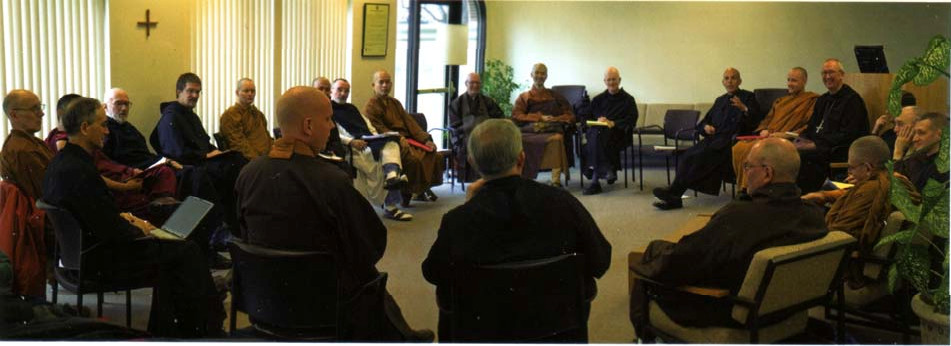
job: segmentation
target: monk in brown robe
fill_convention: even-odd
[[[763,137],[781,137],[790,139],[794,137],[785,132],[793,132],[798,134],[805,130],[808,126],[818,94],[804,90],[808,76],[806,70],[801,67],[795,67],[788,72],[787,79],[787,86],[789,94],[776,100],[773,104],[771,110],[753,133]],[[744,140],[736,143],[732,148],[733,165],[737,180],[737,186],[741,189],[745,188],[745,178],[742,172],[742,163],[757,140]]]
[[[220,115],[220,132],[227,139],[229,148],[240,153],[249,160],[265,154],[269,151],[273,141],[269,133],[265,116],[253,103],[256,95],[255,83],[250,78],[242,78],[237,83],[235,91],[237,102]]]
[[[415,199],[421,200],[435,201],[436,197],[429,187],[442,184],[442,174],[444,170],[443,161],[436,152],[436,146],[430,134],[420,127],[414,118],[407,113],[400,101],[389,96],[392,86],[390,74],[383,69],[374,73],[372,86],[375,95],[369,99],[364,108],[364,113],[378,133],[395,132],[401,134],[400,143],[402,167],[402,173],[406,175],[409,181],[404,187],[406,191],[413,194]],[[426,150],[410,143],[410,139],[428,148]],[[409,204],[409,198],[404,197],[403,204]]]
[[[42,194],[43,178],[47,167],[52,160],[53,154],[42,140],[37,138],[33,135],[42,129],[42,119],[45,106],[33,92],[25,90],[13,90],[3,99],[3,109],[4,113],[11,123],[12,131],[6,139],[0,152],[0,177],[18,186],[24,194],[33,199],[39,198]]]
[[[848,174],[847,182],[855,185],[851,188],[844,190],[837,190],[814,192],[802,196],[803,199],[814,201],[821,204],[833,203],[825,218],[826,224],[830,231],[842,231],[850,234],[858,239],[859,246],[858,250],[861,255],[869,255],[878,241],[886,219],[895,208],[889,201],[889,193],[891,182],[885,164],[891,154],[886,142],[877,136],[871,135],[856,139],[850,147],[848,154]],[[863,266],[860,261],[851,261],[846,278],[852,289],[862,287],[872,280],[862,275]],[[896,178],[909,191],[915,203],[920,203],[920,196],[909,180],[897,174]]]
[[[548,88],[544,84],[547,79],[547,66],[541,63],[537,63],[533,67],[531,75],[533,82],[532,89],[519,95],[512,110],[512,120],[523,129],[523,144],[526,154],[526,163],[521,176],[530,179],[534,179],[538,169],[551,169],[551,185],[561,187],[560,177],[562,171],[567,171],[568,165],[567,155],[564,145],[564,125],[573,123],[575,118],[570,104],[564,97]]]

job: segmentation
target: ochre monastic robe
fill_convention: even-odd
[[[409,144],[405,139],[412,139],[421,143],[425,143],[433,138],[407,113],[399,100],[386,96],[374,96],[368,100],[364,108],[364,115],[370,120],[371,124],[379,133],[398,132],[402,137],[400,141],[402,168],[402,173],[408,177],[408,191],[415,194],[419,194],[431,187],[442,183],[442,175],[444,168],[442,161],[437,153],[425,151]]]
[[[789,95],[781,97],[774,102],[770,111],[753,133],[757,134],[765,129],[771,133],[794,132],[798,134],[805,130],[813,113],[813,108],[819,95],[808,91],[804,91],[794,95]],[[751,149],[757,140],[738,141],[733,147],[732,152],[733,167],[737,180],[737,185],[740,189],[745,188],[745,177],[742,169],[742,165]]]
[[[53,154],[43,141],[23,131],[17,130],[12,130],[4,143],[0,156],[0,177],[17,185],[29,197],[34,199],[41,198],[43,178],[47,167],[52,160]]]

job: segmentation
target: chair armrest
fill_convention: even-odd
[[[730,294],[729,290],[727,289],[712,287],[704,287],[688,285],[674,286],[667,285],[658,281],[642,276],[632,269],[630,271],[635,278],[641,281],[649,287],[658,287],[690,294],[694,295],[705,296],[718,299],[728,299],[742,305],[752,305],[756,304],[754,301],[736,296]]]
[[[647,125],[649,126],[638,127],[634,128],[634,132],[638,134],[638,135],[643,134],[658,134],[663,133],[663,129],[661,126],[657,125]]]

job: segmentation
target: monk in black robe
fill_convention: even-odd
[[[616,67],[609,67],[604,75],[604,80],[607,90],[596,96],[591,102],[589,119],[605,125],[588,126],[585,134],[587,142],[584,153],[585,165],[583,173],[593,180],[591,185],[582,192],[586,195],[596,194],[601,192],[600,178],[605,178],[609,184],[613,184],[617,178],[616,170],[621,169],[619,152],[631,144],[632,138],[632,129],[637,122],[638,114],[636,103],[633,97],[620,87],[621,78]]]
[[[352,187],[349,177],[334,165],[316,156],[324,149],[334,124],[331,119],[332,111],[330,102],[324,94],[312,87],[293,87],[283,94],[277,102],[277,118],[283,137],[275,142],[269,154],[257,158],[242,170],[235,189],[240,215],[240,236],[248,243],[275,249],[328,251],[334,254],[341,300],[351,299],[365,285],[380,275],[375,266],[383,255],[386,245],[386,229],[366,199]],[[360,296],[351,306],[365,308],[342,312],[339,335],[344,340],[374,341],[433,340],[432,332],[410,330],[393,298],[387,293],[381,306],[373,301],[373,297]],[[368,322],[384,316],[389,321],[382,330],[373,329],[377,324]]]
[[[758,126],[756,122],[760,117],[760,109],[753,93],[739,88],[742,82],[740,72],[734,68],[729,68],[724,72],[722,83],[727,92],[716,99],[714,104],[697,126],[697,131],[703,136],[702,140],[681,154],[673,183],[667,188],[656,188],[653,194],[660,199],[654,206],[664,210],[682,207],[681,195],[688,189],[712,195],[719,195],[721,183],[733,174],[732,161],[732,147],[735,136],[748,133],[741,130],[750,131]]]
[[[822,66],[822,79],[828,91],[817,99],[811,119],[807,128],[796,141],[802,161],[799,178],[796,182],[805,193],[819,190],[829,174],[829,162],[847,162],[848,148],[854,140],[868,134],[870,129],[868,114],[863,98],[853,89],[843,82],[844,71],[839,60],[829,59]]]
[[[795,147],[785,139],[769,138],[755,143],[744,163],[744,172],[747,177],[749,197],[732,202],[717,211],[704,227],[674,243],[661,240],[652,241],[642,256],[633,258],[630,267],[639,275],[672,287],[687,285],[728,289],[731,294],[737,294],[755,253],[765,248],[808,242],[822,237],[827,233],[822,207],[800,198],[800,191],[794,183],[797,175],[799,160]],[[731,315],[733,303],[727,300],[704,297],[664,290],[659,292],[653,298],[664,312],[679,324],[689,326],[737,326]],[[647,293],[644,286],[639,280],[635,280],[631,295],[630,315],[637,337],[643,340],[653,340],[644,328],[647,322]]]
[[[482,86],[481,77],[476,73],[470,73],[465,82],[467,88],[466,93],[459,96],[452,101],[449,108],[450,129],[452,130],[452,145],[456,155],[454,159],[457,167],[463,167],[461,176],[466,182],[473,181],[479,177],[478,172],[467,163],[467,144],[468,134],[479,124],[489,118],[504,118],[502,110],[495,101],[482,93]]]
[[[210,138],[194,109],[201,92],[201,81],[198,76],[191,73],[185,73],[180,76],[176,85],[177,97],[176,101],[165,102],[160,105],[162,115],[150,137],[150,142],[158,154],[195,168],[189,173],[199,177],[189,176],[179,180],[192,182],[191,186],[182,186],[179,195],[193,195],[215,202],[214,213],[221,217],[234,232],[237,221],[233,190],[238,174],[247,161],[239,152],[220,151],[210,143]]]

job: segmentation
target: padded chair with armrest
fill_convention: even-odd
[[[769,113],[775,101],[776,100],[784,96],[788,95],[788,89],[784,88],[760,88],[753,90],[755,99],[760,107],[762,112],[761,116],[764,117]]]
[[[54,270],[55,279],[52,289],[52,303],[58,303],[58,289],[59,285],[76,294],[76,300],[77,310],[81,310],[84,295],[90,293],[96,293],[98,298],[97,307],[97,317],[103,317],[103,292],[126,291],[126,326],[131,328],[131,289],[154,287],[154,278],[157,274],[152,269],[134,273],[122,271],[122,279],[116,279],[116,275],[99,271],[93,272],[83,268],[86,254],[94,248],[83,250],[82,237],[83,231],[79,223],[69,211],[47,203],[40,199],[36,203],[38,208],[45,210],[47,216],[53,225],[56,239],[56,245],[54,259],[56,263]]]
[[[383,273],[362,288],[352,299],[344,301],[340,299],[335,262],[332,254],[326,252],[279,250],[248,244],[239,240],[232,240],[229,247],[233,263],[230,320],[230,330],[233,335],[236,329],[236,312],[240,310],[247,313],[254,329],[263,337],[279,340],[333,340],[347,337],[349,331],[343,330],[342,323],[353,301],[365,294],[373,294],[382,303],[384,289],[387,276]],[[382,316],[380,320],[366,323],[381,323]]]
[[[918,335],[919,331],[911,327],[914,319],[910,306],[911,295],[906,286],[894,295],[888,294],[887,281],[887,268],[894,260],[896,249],[895,243],[891,243],[875,248],[869,255],[863,256],[856,252],[851,256],[850,260],[860,260],[864,262],[862,273],[865,277],[867,284],[861,288],[853,289],[847,284],[842,285],[844,299],[842,304],[830,304],[825,307],[826,318],[843,318],[845,323],[855,324],[878,329],[884,329],[902,334],[903,343],[908,344],[913,333]],[[903,214],[896,210],[889,215],[879,237],[885,237],[896,233],[904,229],[907,225]],[[890,295],[892,299],[890,308],[886,311],[870,311],[870,307],[886,301]]]
[[[646,153],[650,155],[664,156],[667,170],[667,185],[671,185],[670,170],[670,158],[674,157],[674,168],[676,168],[680,154],[690,146],[682,146],[681,142],[688,141],[692,145],[696,143],[698,134],[696,130],[696,125],[699,118],[699,111],[693,110],[671,109],[666,112],[664,119],[664,126],[651,125],[633,129],[638,139],[638,154],[640,185],[640,189],[643,190],[643,155]],[[663,134],[664,138],[664,146],[669,146],[672,140],[674,148],[671,150],[660,150],[656,149],[652,146],[648,147],[644,147],[643,142],[643,136],[649,134]]]
[[[457,342],[587,342],[587,308],[584,289],[584,256],[577,254],[568,254],[545,259],[454,269],[455,280],[451,284],[451,307],[440,307],[440,341]]]
[[[715,326],[705,327],[688,327],[677,324],[653,301],[648,302],[649,329],[666,341],[675,340],[691,343],[772,343],[787,339],[803,332],[808,321],[808,308],[828,303],[841,283],[841,277],[846,258],[856,242],[855,238],[843,232],[835,231],[818,240],[805,243],[764,249],[755,254],[739,292],[734,296],[724,289],[700,289],[692,287],[668,288],[681,290],[686,293],[708,295],[733,302],[732,318],[743,327],[737,328]],[[650,293],[662,284],[642,280]],[[841,333],[842,320],[839,324]]]

